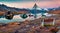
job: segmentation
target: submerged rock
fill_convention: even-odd
[[[5,15],[5,18],[10,20],[11,19],[13,18],[14,14],[12,12],[8,11]]]

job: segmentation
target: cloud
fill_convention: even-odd
[[[60,0],[0,0],[0,2],[33,2],[31,1],[35,2],[33,1],[40,1],[38,2],[43,1],[60,1]]]
[[[14,0],[9,0],[10,2],[0,2],[0,4],[4,4],[11,7],[24,8],[32,8],[34,6],[35,2],[32,2],[33,0],[16,0],[12,3],[11,1],[12,1]],[[39,0],[36,2],[38,6],[42,8],[46,8],[47,6],[47,8],[52,7],[56,7],[60,6],[60,0]],[[27,1],[31,1],[29,2]],[[0,0],[0,1],[1,1],[2,0]],[[5,1],[6,1],[7,0],[5,0]],[[26,1],[26,2],[25,3],[25,1]]]

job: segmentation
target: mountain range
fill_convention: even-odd
[[[21,11],[25,11],[29,12],[34,13],[35,10],[32,8],[33,9],[29,8],[20,8],[10,7],[6,5],[2,4],[0,4],[0,11],[13,11],[11,12],[16,11],[16,12]],[[36,13],[38,13],[48,11],[59,10],[60,10],[60,7],[56,8],[37,8],[36,11],[37,9]]]

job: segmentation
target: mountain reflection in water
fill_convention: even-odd
[[[0,19],[0,23],[4,23],[15,22],[21,22],[27,20],[34,20],[35,19],[34,16],[30,17],[28,16],[28,17],[24,19],[20,17],[21,14],[17,15],[15,15],[14,14],[13,19],[10,20],[5,18],[5,17],[2,16]],[[36,19],[40,18],[42,16],[40,12],[39,14],[38,12],[37,17]],[[26,14],[28,15],[30,14]],[[33,13],[33,15],[34,15],[34,14]]]
[[[15,15],[14,14],[13,19],[9,20],[3,17],[0,18],[0,23],[4,23],[15,22],[19,22],[20,21],[21,22],[27,20],[25,19],[29,20],[27,19],[34,20],[34,17],[29,18],[28,16],[26,19],[21,18],[20,15]]]
[[[0,18],[0,23],[6,23],[13,22],[20,21],[24,21],[26,19],[23,19],[19,16],[21,15],[16,15],[12,18],[14,19],[9,20],[3,17]]]

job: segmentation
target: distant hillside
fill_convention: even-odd
[[[5,12],[9,11],[21,13],[21,12],[24,13],[33,13],[33,15],[35,10],[32,8],[33,9],[24,8],[20,8],[10,7],[3,4],[0,4],[0,10],[1,12]],[[60,7],[56,8],[42,8],[44,9],[40,8],[37,8],[36,13],[44,13],[48,11],[50,11],[48,12],[52,11],[56,10],[54,11],[59,10],[60,10]]]
[[[10,11],[14,12],[15,11],[20,12],[21,11],[30,13],[34,13],[35,10],[34,9],[30,9],[26,8],[28,9],[24,8],[20,8],[10,7],[3,4],[0,4],[0,11],[5,11],[3,12]],[[37,13],[43,12],[47,10],[41,9],[42,10],[37,9],[36,12]]]
[[[4,14],[5,12],[10,11],[14,13],[14,14],[18,14],[27,13],[29,12],[28,9],[22,9],[13,7],[9,7],[3,4],[0,4],[0,16]]]
[[[3,4],[0,4],[0,11],[27,11],[27,9],[21,9],[13,7],[9,7]]]
[[[60,10],[56,10],[52,11],[50,11],[47,13],[54,14],[60,14]]]

